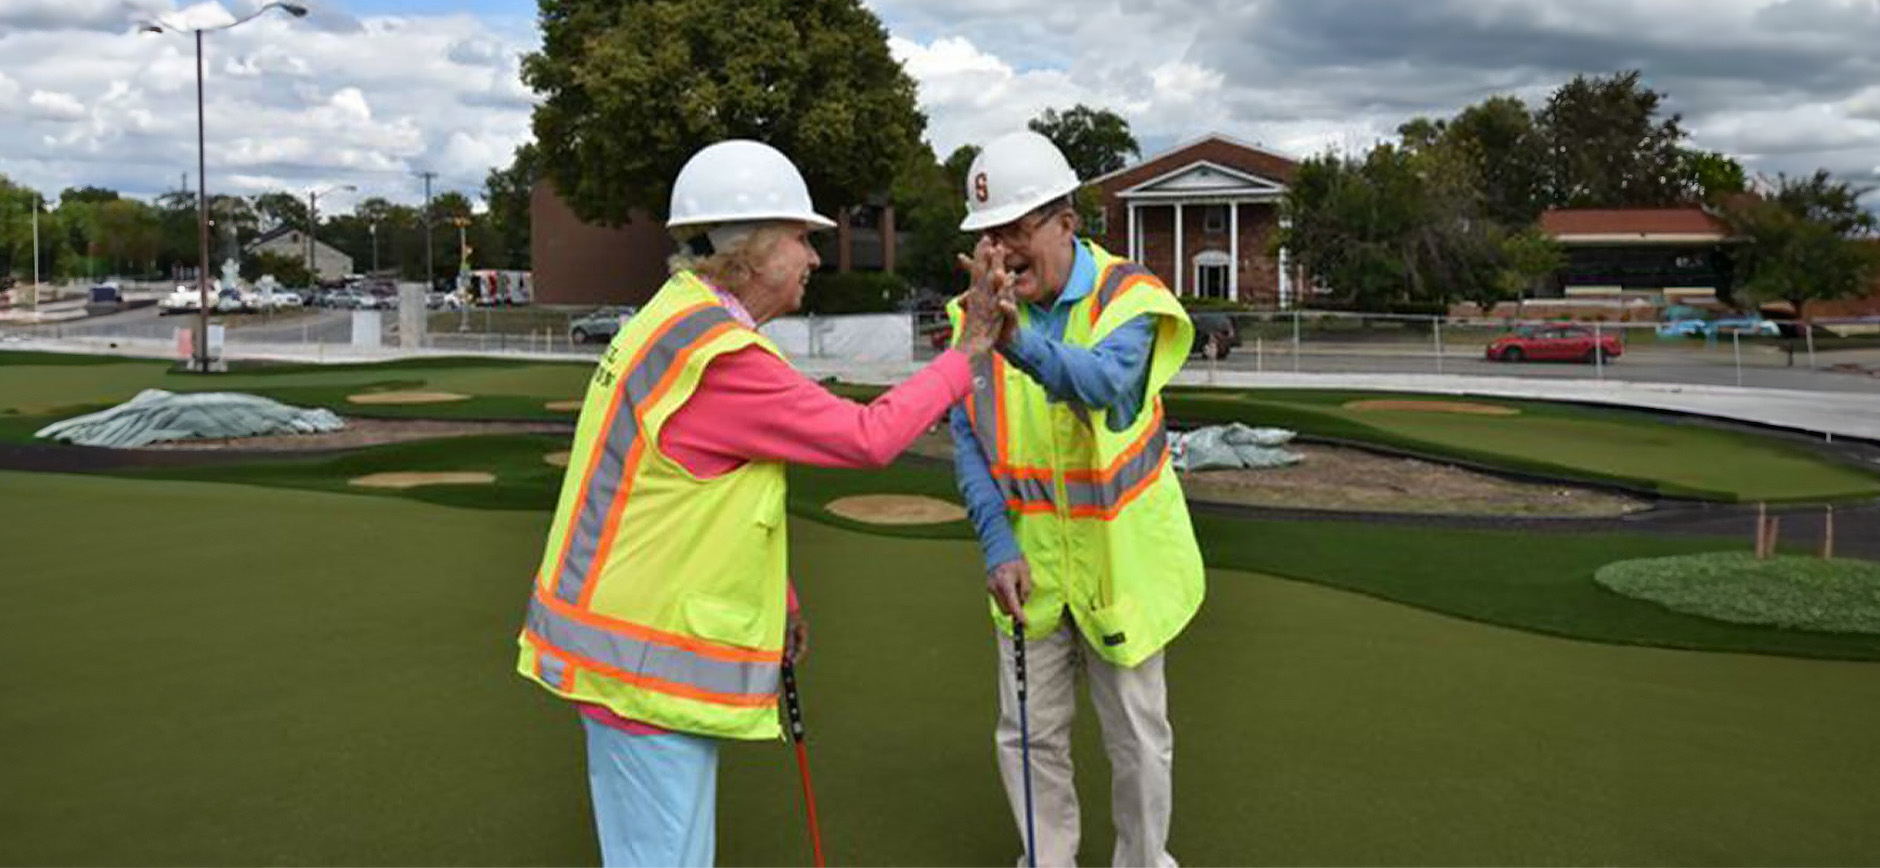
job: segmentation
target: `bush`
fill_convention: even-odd
[[[1251,312],[1257,309],[1250,305],[1226,299],[1208,297],[1184,296],[1179,299],[1185,310],[1194,311]]]
[[[1608,565],[1595,572],[1595,582],[1617,593],[1658,603],[1674,611],[1732,623],[1759,624],[1812,631],[1880,634],[1880,564],[1848,559],[1827,560],[1790,556],[1759,560],[1744,552],[1715,553],[1624,561]]]
[[[824,315],[890,312],[896,311],[908,292],[908,284],[894,273],[853,271],[848,273],[818,272],[811,276],[802,309],[799,313]]]

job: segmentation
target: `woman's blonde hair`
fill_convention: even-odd
[[[676,274],[681,271],[690,271],[716,286],[728,290],[741,286],[758,273],[775,245],[800,229],[800,224],[788,221],[767,222],[754,231],[720,249],[702,255],[694,252],[682,240],[680,251],[668,258],[669,273]]]

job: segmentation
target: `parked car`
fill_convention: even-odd
[[[1623,352],[1623,346],[1617,335],[1596,333],[1583,325],[1522,326],[1512,333],[1497,338],[1485,349],[1488,361],[1512,362],[1533,361],[1581,361],[1591,363],[1596,361],[1617,359]]]
[[[1232,347],[1241,346],[1241,338],[1232,318],[1222,312],[1190,312],[1190,318],[1194,328],[1194,337],[1189,351],[1191,355],[1207,355],[1206,351],[1212,346],[1212,358],[1226,359]]]
[[[200,306],[200,290],[196,287],[178,285],[174,291],[160,300],[158,306],[160,315],[178,314],[197,311]]]
[[[1718,319],[1709,323],[1707,330],[1711,335],[1728,335],[1733,333],[1747,335],[1780,336],[1780,327],[1773,321],[1754,315]]]
[[[1708,321],[1693,317],[1670,320],[1659,325],[1656,332],[1659,337],[1702,337],[1708,329]]]
[[[631,317],[637,313],[637,308],[630,306],[611,306],[601,308],[570,321],[569,337],[572,343],[583,343],[591,341],[608,342],[614,338],[623,320]]]

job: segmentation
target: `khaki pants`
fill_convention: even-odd
[[[1166,848],[1172,812],[1172,731],[1166,712],[1164,653],[1160,652],[1132,669],[1125,669],[1106,662],[1089,649],[1067,613],[1059,630],[1044,639],[1029,639],[1026,644],[1028,692],[1027,707],[1038,866],[1075,866],[1080,834],[1079,808],[1072,779],[1071,728],[1076,708],[1075,686],[1078,668],[1084,669],[1093,706],[1097,712],[1112,773],[1112,819],[1117,837],[1111,863],[1116,866],[1176,866]],[[995,737],[998,764],[1023,843],[1026,827],[1020,728],[1012,638],[1001,634],[999,678],[1000,718]]]

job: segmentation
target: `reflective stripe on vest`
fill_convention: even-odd
[[[1005,362],[994,353],[973,363],[973,389],[967,400],[967,411],[975,436],[990,459],[988,468],[1009,509],[1021,513],[1050,512],[1058,508],[1052,483],[1053,473],[1050,467],[1014,465],[1010,460],[1010,450],[1002,414],[981,409],[1002,407]],[[1159,396],[1150,409],[1154,416],[1145,434],[1104,471],[1073,470],[1065,472],[1067,509],[1071,516],[1110,519],[1158,476],[1167,452],[1167,440]],[[1121,266],[1110,269],[1104,288],[1114,299],[1132,273]]]
[[[645,407],[668,388],[672,377],[683,369],[683,356],[691,346],[705,342],[721,330],[737,327],[737,323],[721,306],[699,305],[675,315],[642,349],[640,355],[627,366],[628,376],[616,390],[608,408],[605,429],[585,471],[582,489],[586,496],[575,509],[551,587],[557,600],[585,608],[599,564],[604,563],[629,493],[629,485],[644,448],[639,422]],[[628,402],[630,412],[620,412],[623,398]]]
[[[542,654],[540,660],[554,659],[559,670],[570,664],[645,688],[701,701],[738,706],[760,706],[774,703],[781,675],[781,654],[728,647],[664,633],[630,623],[572,609],[537,595],[530,600],[524,633]],[[550,673],[548,663],[542,663],[542,676],[558,685],[565,676],[562,672]]]
[[[1093,326],[1098,322],[1102,314],[1126,288],[1156,281],[1153,273],[1145,267],[1134,262],[1127,261],[1114,264],[1105,271],[1096,293],[1096,302],[1090,308],[1089,322]]]

